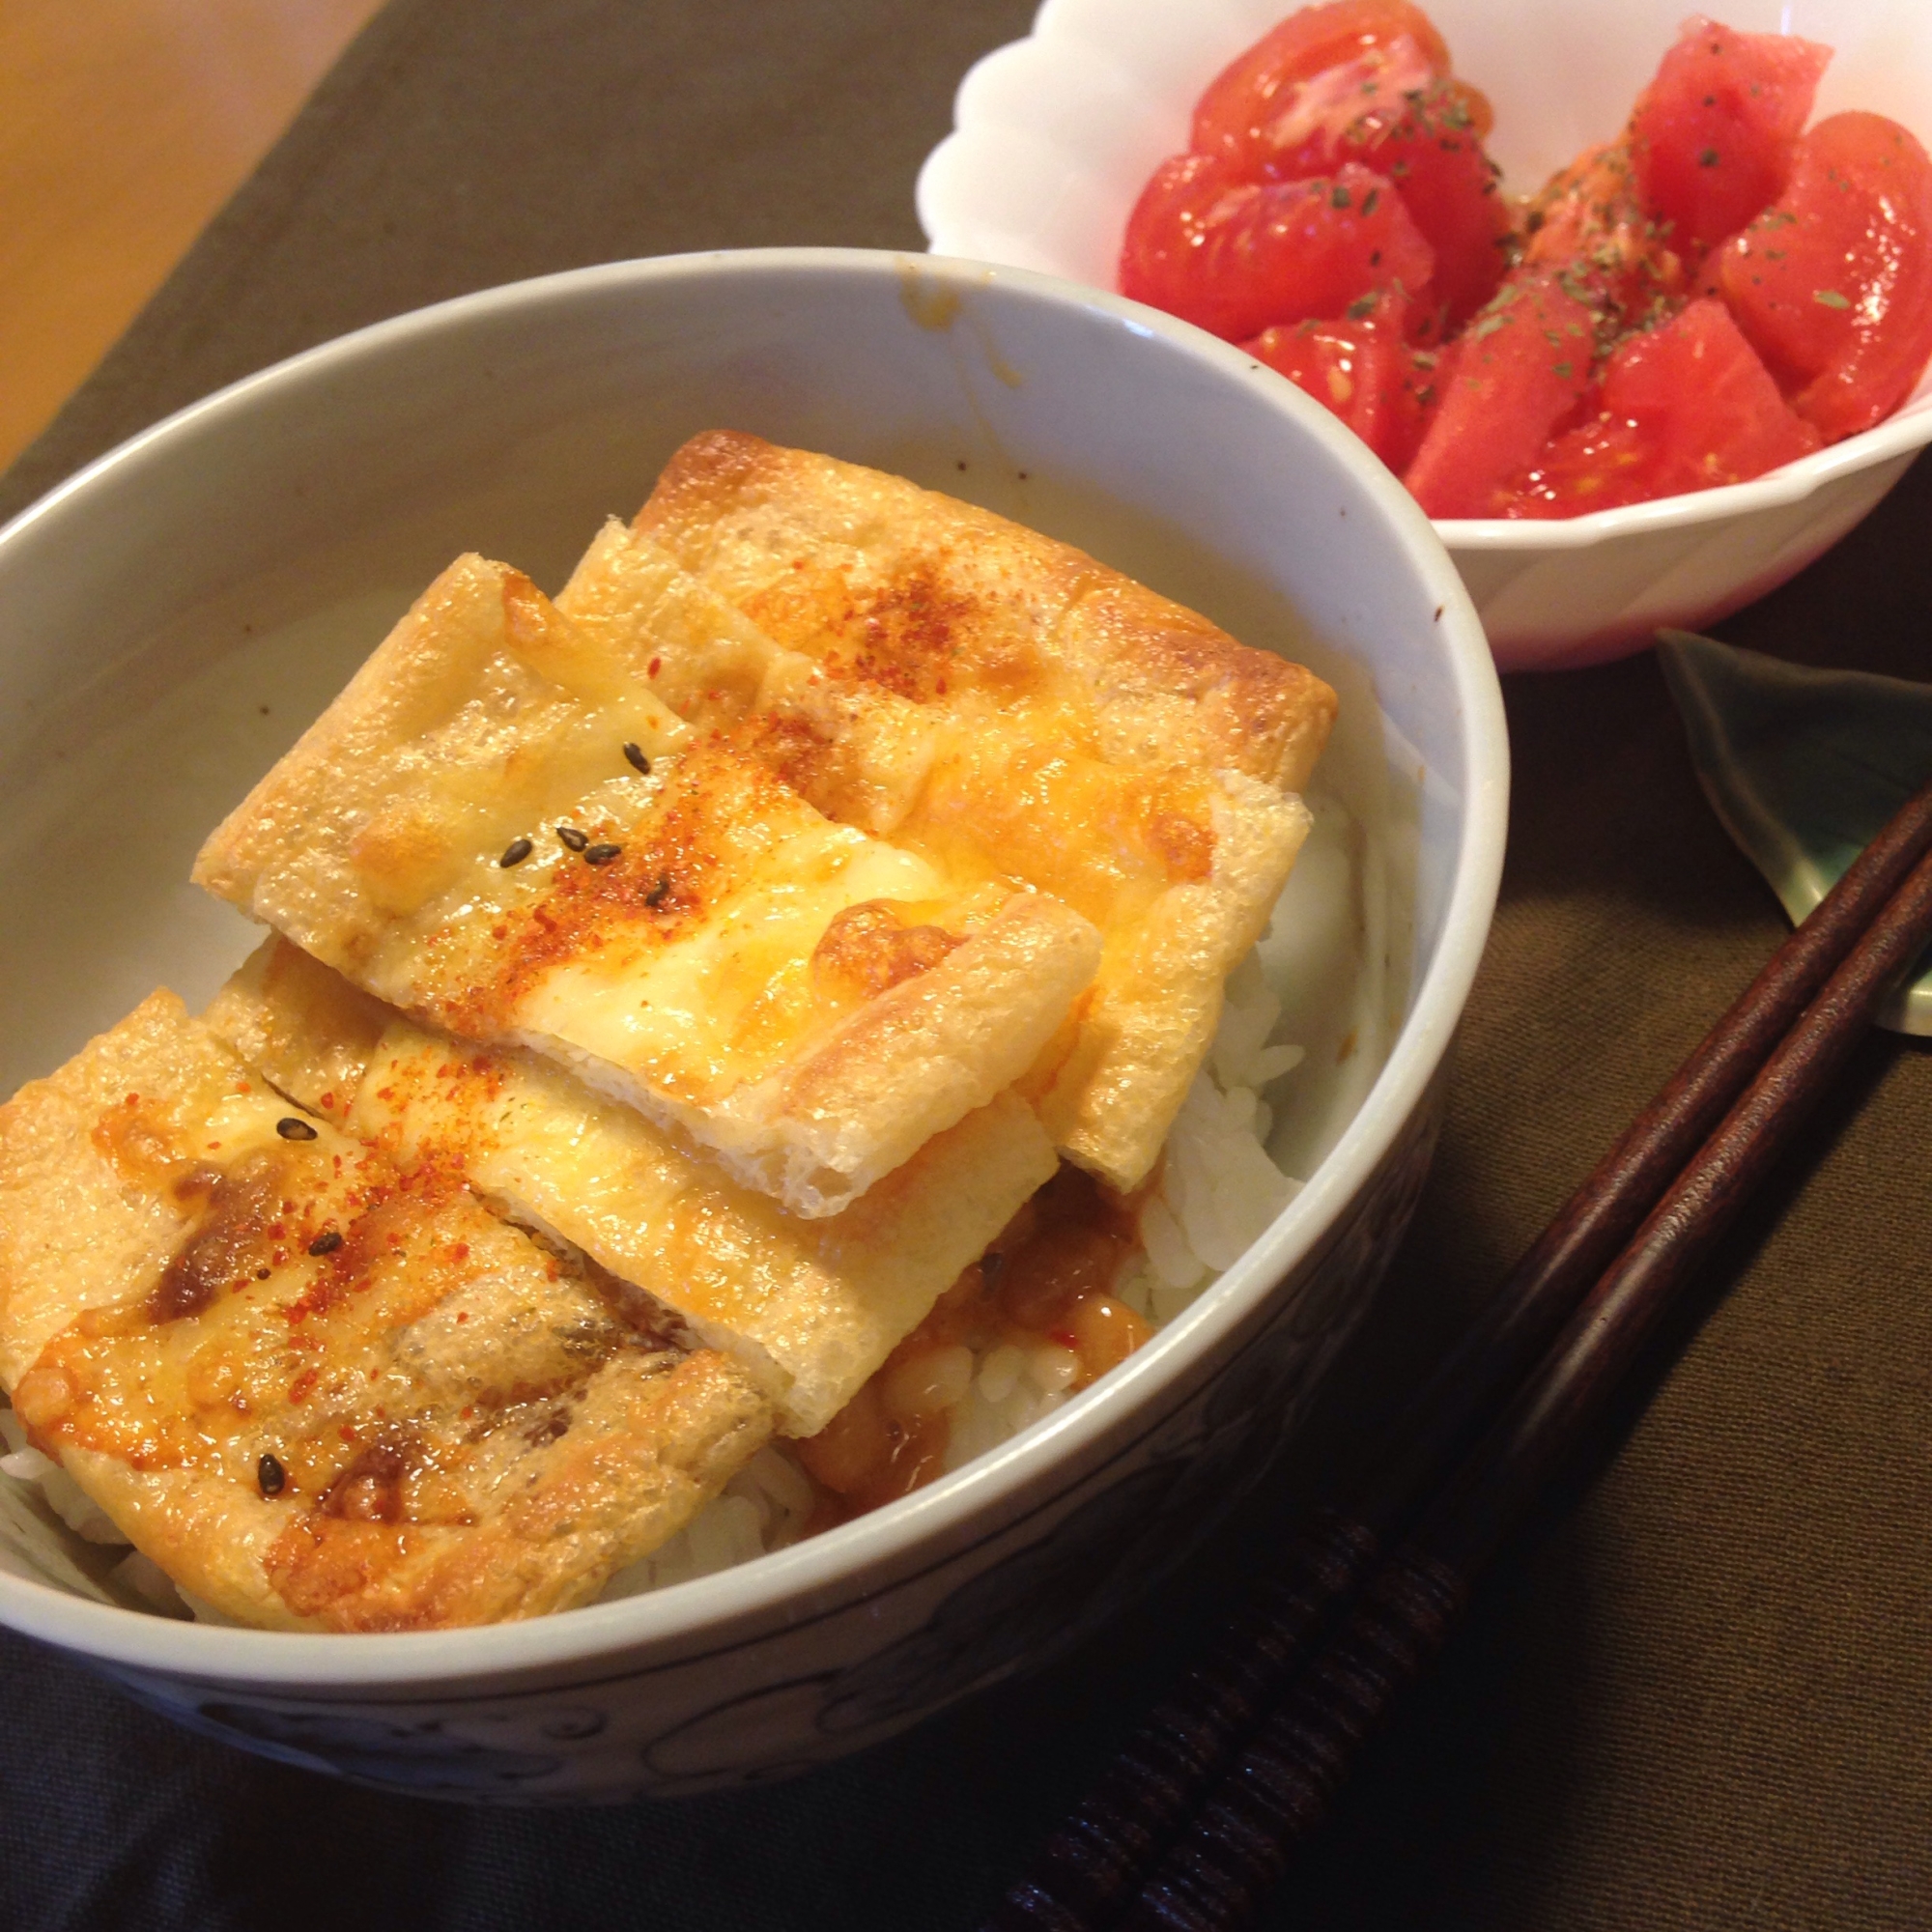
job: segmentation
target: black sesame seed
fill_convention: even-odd
[[[317,1139],[317,1130],[311,1123],[298,1117],[283,1117],[276,1122],[276,1132],[282,1139],[293,1142],[311,1142]]]
[[[272,1271],[269,1266],[257,1267],[254,1278],[260,1281],[265,1281],[270,1278]]]
[[[331,1253],[343,1246],[344,1236],[337,1230],[330,1229],[317,1236],[307,1246],[306,1253],[314,1258]]]
[[[566,848],[575,853],[582,853],[589,842],[587,834],[572,826],[560,825],[555,828],[557,838]]]
[[[629,763],[643,775],[648,776],[650,771],[650,760],[636,742],[627,742],[622,747],[623,754]]]
[[[668,895],[671,889],[671,882],[668,874],[662,874],[646,896],[644,902],[647,907],[654,908],[660,905]]]
[[[519,865],[528,858],[533,848],[531,839],[526,837],[520,837],[512,841],[505,849],[498,861],[499,867],[508,868]]]
[[[271,1498],[282,1492],[287,1483],[286,1472],[279,1461],[271,1454],[264,1453],[258,1461],[258,1486],[263,1496]]]
[[[621,853],[622,847],[617,843],[603,842],[587,846],[582,855],[586,863],[595,866],[608,864]]]

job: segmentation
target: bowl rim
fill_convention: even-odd
[[[1452,553],[1562,554],[1619,539],[1711,525],[1799,503],[1843,477],[1932,444],[1932,362],[1909,393],[1880,423],[1746,481],[1564,518],[1435,519],[1433,526]],[[981,118],[973,111],[978,95],[972,84],[980,68],[1052,33],[1065,10],[1064,0],[1041,0],[1027,33],[985,52],[966,70],[953,94],[953,127],[924,157],[915,184],[917,217],[935,256],[953,256],[962,250],[956,213],[940,211],[938,185],[949,181],[951,166],[940,157],[956,144],[1019,132],[1005,121]]]
[[[481,1678],[583,1686],[602,1661],[617,1678],[681,1666],[838,1612],[959,1556],[956,1542],[918,1558],[921,1541],[957,1529],[1010,1492],[1033,1492],[1022,1514],[993,1521],[985,1534],[1002,1535],[1088,1480],[1080,1462],[1147,1399],[1144,1426],[1121,1444],[1156,1430],[1183,1398],[1189,1372],[1320,1242],[1419,1106],[1447,1048],[1482,956],[1500,880],[1508,794],[1508,743],[1499,684],[1481,626],[1453,563],[1412,499],[1338,420],[1286,383],[1255,385],[1251,358],[1191,326],[1085,285],[1027,270],[888,250],[783,247],[709,251],[609,263],[497,286],[390,318],[308,349],[190,404],[96,459],[0,528],[0,563],[40,524],[80,513],[100,478],[170,462],[204,431],[245,421],[256,401],[296,386],[328,384],[426,338],[516,311],[568,306],[585,297],[696,279],[816,276],[867,285],[937,275],[969,300],[980,294],[1100,317],[1256,389],[1259,401],[1338,456],[1440,608],[1434,630],[1445,654],[1465,768],[1459,851],[1443,903],[1441,936],[1380,1073],[1324,1161],[1259,1240],[1198,1302],[1076,1402],[923,1490],[851,1523],[732,1569],[636,1596],[513,1623],[429,1632],[338,1634],[266,1631],[193,1623],[100,1603],[0,1570],[0,1624],[115,1668],[272,1690],[435,1693]]]

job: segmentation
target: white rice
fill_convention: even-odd
[[[1273,1111],[1262,1093],[1301,1065],[1301,1046],[1271,1041],[1283,1009],[1255,953],[1231,976],[1217,1036],[1169,1134],[1159,1184],[1144,1201],[1139,1223],[1143,1246],[1111,1293],[1158,1329],[1180,1314],[1262,1234],[1303,1184],[1280,1171],[1265,1151]],[[606,1601],[710,1574],[800,1540],[812,1508],[815,1491],[786,1443],[772,1443],[684,1531],[612,1579],[604,1594]],[[1073,1350],[1049,1343],[1027,1346],[1003,1340],[978,1353],[959,1347],[962,1393],[946,1410],[951,1432],[942,1468],[949,1473],[1037,1423],[1066,1402],[1081,1366]],[[922,1375],[946,1377],[951,1364],[921,1363]]]
[[[1305,1057],[1301,1046],[1272,1040],[1283,1008],[1264,975],[1258,951],[1230,977],[1221,1025],[1168,1138],[1159,1184],[1145,1200],[1138,1222],[1143,1246],[1111,1293],[1158,1329],[1180,1314],[1259,1236],[1303,1185],[1278,1169],[1264,1149],[1274,1115],[1264,1092],[1293,1073]],[[127,1539],[56,1463],[27,1444],[23,1427],[0,1399],[0,1549],[23,1560],[32,1572],[99,1601],[220,1623],[230,1620],[178,1589],[150,1559],[127,1548]],[[786,1444],[762,1449],[689,1524],[655,1552],[616,1574],[602,1595],[607,1602],[712,1574],[801,1540],[817,1492]],[[1048,1343],[1026,1347],[1003,1341],[955,1364],[940,1364],[938,1374],[954,1376],[962,1391],[949,1408],[948,1472],[1037,1423],[1065,1403],[1081,1365],[1072,1350]]]
[[[605,1601],[634,1595],[715,1572],[795,1543],[802,1537],[816,1498],[812,1484],[793,1458],[774,1444],[761,1449],[693,1521],[651,1554],[614,1575],[602,1595]]]

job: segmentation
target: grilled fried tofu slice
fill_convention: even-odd
[[[933,860],[828,820],[744,751],[695,735],[649,693],[648,668],[559,613],[520,573],[469,556],[445,571],[325,715],[203,848],[195,877],[383,1000],[482,1044],[528,1046],[712,1151],[737,1179],[806,1215],[832,1214],[1006,1088],[1033,1064],[1094,977],[1101,939],[1082,914],[1011,881],[952,881]]]
[[[673,554],[680,566],[782,645],[803,651],[836,676],[982,716],[1055,709],[1065,714],[1064,734],[1113,763],[1154,769],[1233,770],[1288,791],[1302,790],[1334,721],[1335,694],[1306,668],[1243,645],[1201,617],[1066,545],[898,477],[727,431],[696,436],[671,458],[636,526]]]
[[[613,1573],[674,1534],[770,1436],[772,1406],[736,1362],[652,1323],[591,1264],[554,1255],[485,1209],[445,1164],[395,1161],[292,1105],[164,992],[0,1109],[0,1375],[32,1435],[177,1583],[235,1620],[270,1628],[348,1631],[423,1629],[534,1615],[588,1600]]]
[[[581,625],[645,668],[650,687],[688,722],[755,758],[830,818],[884,836],[956,879],[1025,881],[1084,914],[1104,937],[1095,983],[1029,1087],[1061,1151],[1125,1191],[1149,1173],[1217,1026],[1225,977],[1259,938],[1310,824],[1306,809],[1275,781],[1300,772],[1326,730],[1333,699],[1311,674],[1213,633],[1196,642],[1217,680],[1189,699],[1177,742],[1219,766],[1150,757],[1083,680],[1094,651],[1062,649],[1090,595],[1110,614],[1151,607],[1136,695],[1122,716],[1144,716],[1168,661],[1156,645],[1208,627],[1062,547],[895,479],[735,437],[703,438],[677,458],[639,522],[676,539],[708,579],[700,583],[644,528],[605,527],[558,601]],[[808,598],[771,569],[810,578],[827,554],[871,573],[898,570],[929,587],[923,630],[867,616],[856,632],[838,612],[877,607],[823,584]],[[938,548],[952,570],[963,547],[973,583],[1047,581],[1014,605],[931,588],[943,572],[923,559]],[[1228,727],[1236,700],[1274,706],[1258,738]],[[801,647],[788,649],[764,634],[746,611],[786,626]],[[1027,642],[1027,623],[1055,609],[1058,630]],[[742,611],[706,587],[714,582],[744,599]]]
[[[662,1129],[536,1056],[514,1049],[485,1050],[420,1028],[384,1008],[282,939],[267,941],[207,1009],[208,1023],[292,1096],[332,1117],[406,1163],[459,1167],[471,1187],[511,1219],[554,1234],[674,1314],[700,1340],[735,1357],[777,1402],[782,1433],[810,1436],[828,1423],[1056,1170],[1054,1150],[1033,1112],[1011,1092],[966,1116],[837,1216],[809,1220],[789,1215]]]

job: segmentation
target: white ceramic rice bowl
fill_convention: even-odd
[[[1127,213],[1158,160],[1185,147],[1191,106],[1210,78],[1293,7],[1278,0],[1044,0],[1030,37],[988,55],[964,77],[955,105],[955,132],[929,156],[917,185],[920,218],[936,253],[1022,266],[1112,289]],[[1580,665],[1643,647],[1659,626],[1700,627],[1770,591],[1820,554],[1872,509],[1932,435],[1932,374],[1882,425],[1748,483],[1562,521],[1444,520],[1436,526],[1473,595],[1499,665],[1508,669]],[[1612,137],[1692,6],[1689,0],[1632,0],[1614,7],[1581,7],[1574,0],[1426,0],[1462,74],[1489,94],[1497,117],[1490,147],[1513,190],[1533,187],[1589,143]],[[1932,148],[1932,9],[1919,0],[1711,0],[1714,14],[1743,31],[1795,33],[1836,49],[1817,99],[1819,117],[1856,106],[1891,115]]]
[[[1331,418],[1219,343],[1116,299],[1029,274],[859,252],[773,250],[611,265],[489,292],[364,330],[243,382],[122,446],[0,533],[0,796],[16,839],[15,918],[0,925],[0,1092],[52,1066],[160,981],[204,1000],[250,944],[250,927],[185,883],[201,834],[287,744],[447,557],[469,547],[517,562],[554,587],[604,514],[632,511],[677,442],[725,424],[894,469],[1028,518],[1199,604],[1259,643],[1289,644],[1340,684],[1348,707],[1327,778],[1363,828],[1363,894],[1392,1045],[1373,1085],[1337,1052],[1293,1133],[1319,1169],[1261,1240],[1194,1307],[1121,1368],[1031,1432],[896,1505],[752,1564],[653,1593],[525,1623],[434,1634],[297,1635],[209,1627],[83,1600],[0,1547],[0,1621],[99,1668],[176,1719],[268,1755],[378,1785],[511,1804],[694,1791],[783,1774],[886,1735],[1074,1639],[1180,1556],[1281,1445],[1403,1231],[1433,1151],[1442,1058],[1477,964],[1494,899],[1504,830],[1507,745],[1483,635],[1448,559],[1407,497]]]

